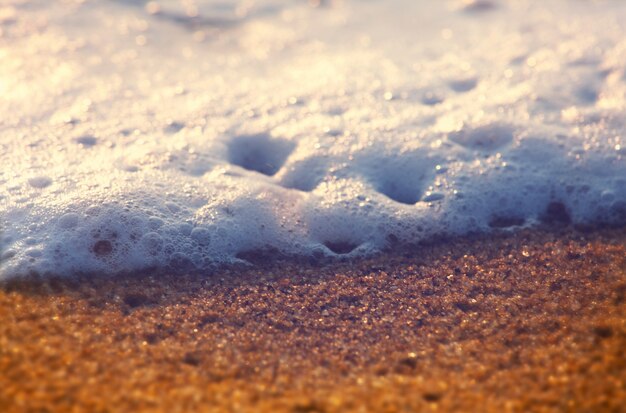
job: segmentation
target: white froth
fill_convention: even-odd
[[[214,0],[144,2],[140,0],[9,0],[0,5],[0,262],[0,279],[19,274],[115,273],[148,269],[186,272],[245,259],[251,251],[261,250],[316,257],[367,254],[387,246],[417,242],[437,235],[520,227],[546,220],[581,222],[626,222],[626,3],[613,1],[470,1],[354,0],[313,2],[280,0],[260,1]]]

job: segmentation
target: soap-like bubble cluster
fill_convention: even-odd
[[[249,2],[204,0],[195,2],[79,1],[8,0],[0,8],[0,93],[0,279],[22,274],[110,274],[148,270],[174,272],[205,271],[223,263],[250,262],[257,257],[298,256],[314,259],[362,255],[439,236],[514,229],[538,224],[626,223],[626,2],[438,1]]]

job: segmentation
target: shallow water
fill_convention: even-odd
[[[68,275],[80,272],[114,273],[152,268],[183,272],[241,260],[250,251],[265,249],[306,256],[360,255],[438,235],[530,226],[544,220],[566,223],[626,221],[626,3],[615,1],[321,1],[84,1],[10,0],[0,5],[0,200],[1,239],[0,278],[32,272]]]

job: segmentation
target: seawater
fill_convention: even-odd
[[[624,223],[626,212],[626,1],[442,1],[382,0],[306,1],[204,0],[200,1],[4,0],[0,12],[0,279],[23,274],[119,273],[149,269],[174,272],[210,269],[219,264],[243,262],[250,251],[318,257],[358,256],[439,236],[528,227],[548,218],[574,223]]]

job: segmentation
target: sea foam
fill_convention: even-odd
[[[120,273],[149,269],[157,271],[203,271],[220,264],[246,261],[255,252],[313,257],[357,256],[442,235],[520,228],[544,221],[567,223],[625,223],[626,212],[626,2],[607,1],[414,1],[410,0],[332,1],[88,1],[9,0],[0,6],[0,249],[0,279],[22,274]]]

